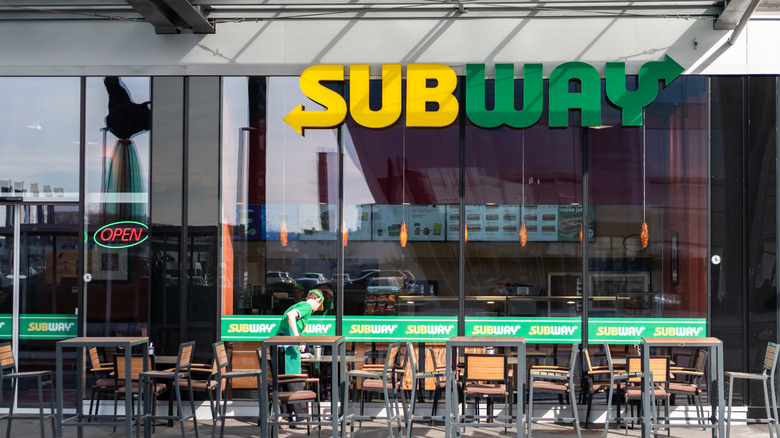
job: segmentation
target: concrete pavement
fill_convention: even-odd
[[[571,425],[542,423],[533,425],[533,438],[573,437],[576,435]],[[236,438],[260,437],[259,428],[254,424],[233,420],[227,420],[225,437]],[[355,438],[381,438],[388,437],[386,423],[378,421],[365,421],[361,428],[356,428]],[[31,437],[40,436],[38,420],[13,420],[12,437]],[[125,430],[119,426],[114,433],[111,426],[92,426],[84,428],[84,438],[121,438],[125,436]],[[742,438],[768,436],[767,425],[743,425],[732,426],[731,437]],[[418,437],[444,438],[444,425],[431,426],[421,422],[414,425],[413,436]],[[687,438],[712,438],[712,430],[672,428],[670,437]],[[467,429],[461,436],[470,437],[514,437],[514,430],[510,430],[506,436],[501,429],[486,429]],[[154,438],[181,437],[181,430],[178,424],[168,428],[160,423],[153,434]],[[608,438],[640,438],[640,428],[626,430],[622,429],[611,429]],[[583,429],[582,436],[588,438],[602,437],[603,429],[600,425],[594,425],[589,429]],[[303,429],[288,429],[281,431],[280,438],[308,436],[305,428]],[[211,437],[211,421],[200,420],[198,424],[200,437]],[[64,431],[64,437],[78,437],[75,427],[66,427]],[[189,422],[184,426],[188,437],[194,437],[193,423]],[[323,427],[322,436],[327,438],[331,429]],[[46,436],[49,437],[51,433],[50,423],[46,422]],[[660,430],[659,437],[666,436],[666,430]],[[311,436],[317,437],[317,429],[312,429]],[[0,423],[0,433],[7,425]]]

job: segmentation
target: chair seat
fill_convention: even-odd
[[[595,393],[596,392],[604,392],[608,391],[610,386],[609,383],[603,382],[597,382],[592,385],[590,390]],[[618,391],[622,387],[618,384],[613,384],[613,390]]]
[[[154,394],[157,395],[161,394],[165,389],[166,385],[162,383],[158,383],[154,385]],[[135,394],[138,393],[138,383],[134,382],[131,386],[131,393]],[[127,388],[124,386],[117,389],[117,393],[123,394],[127,392]]]
[[[23,378],[43,376],[50,376],[52,371],[30,371],[28,372],[19,372],[4,374],[4,378]]]
[[[301,391],[279,392],[278,396],[280,403],[288,403],[298,401],[312,401],[317,400],[317,396],[314,391],[306,390]]]
[[[465,387],[464,394],[469,395],[491,395],[502,396],[507,394],[506,385],[500,384],[474,384],[468,383]]]
[[[210,390],[217,386],[217,381],[213,380],[191,380],[192,385],[191,385],[193,389],[202,390]],[[187,380],[179,380],[179,386],[185,388],[189,386]]]
[[[726,372],[725,375],[730,377],[731,376],[744,379],[756,379],[761,380],[768,379],[769,375],[753,373],[735,372]]]
[[[262,370],[250,370],[235,370],[227,372],[222,373],[222,378],[231,378],[250,377],[254,377],[262,375]]]
[[[126,383],[122,380],[119,380],[111,378],[105,378],[99,379],[91,386],[98,389],[103,388],[110,388],[122,386]]]
[[[363,381],[362,386],[365,389],[383,389],[383,380],[379,379],[367,379]],[[393,385],[392,381],[387,381],[386,386],[388,390],[393,390]],[[397,385],[400,385],[400,382],[397,382]]]
[[[684,392],[694,394],[698,393],[698,386],[692,383],[678,382],[669,382],[669,392]]]
[[[625,393],[627,398],[641,398],[642,388],[638,386],[633,386],[626,388]],[[664,388],[660,386],[656,386],[654,390],[654,395],[661,398],[670,396],[669,394]]]
[[[176,373],[173,371],[145,371],[140,374],[141,377],[153,378],[158,379],[173,379],[176,377]],[[179,373],[179,377],[185,376],[186,378],[186,373]]]
[[[533,388],[536,390],[557,391],[562,392],[568,392],[568,383],[560,383],[551,381],[541,380],[535,380],[533,383]]]

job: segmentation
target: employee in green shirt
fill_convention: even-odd
[[[305,300],[295,304],[288,308],[282,317],[275,334],[281,336],[302,336],[309,318],[313,312],[333,309],[333,292],[326,286],[321,286],[317,289],[310,290]],[[301,374],[301,353],[305,351],[306,345],[287,345],[280,352],[280,361],[284,360],[284,374]],[[297,391],[303,389],[302,383],[292,383],[285,385],[284,391]],[[302,407],[293,404],[283,407],[287,414],[293,414]]]

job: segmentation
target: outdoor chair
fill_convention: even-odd
[[[271,383],[266,389],[272,391],[277,390],[278,404],[271,403],[269,418],[276,421],[281,418],[286,422],[292,422],[293,419],[287,414],[281,413],[281,406],[287,404],[307,403],[308,411],[306,414],[296,412],[296,422],[306,421],[307,434],[310,434],[310,422],[316,418],[318,422],[321,418],[321,411],[319,379],[315,378],[311,378],[308,374],[280,374],[273,367],[274,362],[272,360],[270,369]],[[277,388],[295,383],[304,383],[304,389],[282,391]],[[262,347],[256,350],[258,363],[262,363]],[[265,390],[258,383],[259,390]],[[247,375],[242,375],[237,377],[247,377]],[[271,395],[268,400],[272,400]],[[313,389],[307,389],[313,387]]]
[[[216,374],[213,380],[216,382],[215,413],[212,419],[212,438],[215,434],[217,421],[221,419],[220,432],[220,438],[224,437],[224,428],[227,409],[227,398],[234,378],[256,378],[258,390],[265,390],[261,384],[261,379],[262,371],[258,369],[248,370],[237,370],[231,371],[226,347],[222,341],[213,344],[214,362],[216,369]],[[259,420],[264,413],[259,408],[258,417],[251,418]],[[220,408],[220,400],[224,401]],[[258,400],[262,399],[258,396]]]
[[[533,421],[543,419],[533,417],[534,392],[542,392],[558,394],[560,396],[569,396],[573,418],[558,418],[557,421],[563,421],[572,422],[578,438],[581,438],[581,433],[577,409],[574,380],[575,370],[579,344],[574,342],[571,347],[569,366],[565,368],[556,366],[548,367],[532,367],[529,373],[528,422],[528,435],[531,436]]]
[[[93,404],[94,406],[94,414],[98,414],[101,394],[108,393],[115,391],[119,382],[113,378],[115,367],[113,363],[101,362],[99,356],[97,347],[89,347],[87,351],[90,366],[89,373],[92,378],[91,392],[89,412],[89,422],[93,414]]]
[[[384,364],[380,369],[376,366],[353,370],[347,372],[348,388],[352,387],[353,391],[352,412],[346,415],[346,422],[350,423],[350,435],[354,435],[354,424],[355,420],[373,419],[377,418],[364,415],[365,392],[379,393],[383,395],[384,400],[389,437],[394,438],[393,421],[397,421],[398,434],[401,435],[402,422],[397,403],[394,403],[394,410],[390,403],[400,397],[405,415],[406,407],[402,392],[402,382],[408,354],[404,356],[401,352],[401,341],[392,343],[388,346]],[[361,402],[360,415],[355,414],[355,400],[359,381],[361,385]],[[346,436],[346,430],[343,430],[341,436]],[[346,405],[343,412],[348,413]],[[349,405],[349,398],[345,402]]]
[[[658,413],[658,400],[664,401],[665,411],[665,418],[668,423],[669,419],[669,405],[670,395],[669,391],[670,371],[670,358],[667,356],[657,356],[649,358],[649,372],[645,373],[642,367],[642,360],[640,356],[629,356],[627,359],[627,373],[632,375],[628,378],[628,384],[625,389],[625,394],[626,402],[631,408],[632,416],[632,420],[638,420],[643,415],[651,415],[653,423],[657,423]],[[651,407],[654,407],[653,412],[647,413],[643,413],[639,407],[637,417],[633,417],[633,407],[632,400],[641,404],[643,390],[643,386],[641,380],[645,374],[650,380],[649,384],[651,392]],[[670,435],[670,428],[667,428],[667,434]]]
[[[621,406],[619,401],[616,410],[616,417],[611,417],[611,408],[614,394],[618,394],[618,400],[625,400],[625,387],[629,379],[635,377],[641,377],[641,372],[628,373],[625,368],[625,364],[621,365],[620,368],[616,369],[610,350],[609,345],[605,343],[605,355],[609,372],[609,383],[607,387],[608,392],[606,410],[606,416],[604,428],[604,434],[603,438],[607,438],[610,423],[612,419],[617,423],[622,423],[626,424],[627,418],[621,416]]]
[[[217,413],[215,404],[216,394],[218,389],[217,374],[217,368],[216,361],[212,360],[211,364],[192,364],[190,369],[191,375],[191,379],[179,379],[179,385],[181,389],[187,389],[191,386],[193,393],[198,392],[206,393],[209,401],[209,406],[212,419],[216,418]]]
[[[769,432],[770,438],[773,438],[773,429],[775,429],[780,437],[780,430],[777,423],[778,416],[776,397],[774,384],[775,380],[775,375],[778,359],[777,344],[769,342],[767,346],[762,367],[762,373],[726,372],[725,374],[728,378],[729,389],[728,402],[728,413],[726,438],[730,438],[730,433],[734,379],[740,379],[758,381],[762,382],[763,388],[764,402],[766,409],[766,418],[762,419],[757,419],[755,423],[767,423],[769,426]],[[768,389],[771,388],[771,413],[770,410],[770,393]]]
[[[489,354],[465,354],[462,389],[463,397],[463,414],[465,418],[466,401],[471,397],[475,399],[475,418],[478,423],[480,418],[479,409],[479,399],[486,399],[486,422],[493,422],[493,398],[503,399],[505,403],[505,415],[512,416],[512,394],[507,363],[507,355]]]
[[[610,385],[613,385],[611,375],[613,371],[610,365],[593,365],[591,357],[587,349],[583,351],[585,368],[585,385],[583,393],[585,393],[585,398],[588,404],[586,413],[585,424],[585,429],[589,428],[590,422],[590,417],[592,410],[592,406],[594,395],[599,394],[607,394],[609,390]]]
[[[432,347],[427,347],[433,362],[433,371],[420,371],[419,366],[425,367],[425,349],[422,350],[422,359],[418,362],[414,353],[414,347],[411,342],[407,342],[407,356],[411,371],[411,387],[412,385],[409,413],[407,417],[407,429],[406,434],[407,438],[411,438],[412,434],[413,423],[414,419],[425,420],[429,419],[433,422],[437,402],[444,387],[445,373],[445,369],[437,369]],[[422,386],[424,391],[425,383],[428,379],[435,379],[434,400],[431,414],[429,417],[423,416],[414,416],[418,387]],[[444,421],[444,416],[439,418]]]
[[[139,423],[145,426],[148,421],[158,419],[177,419],[180,423],[182,436],[186,436],[184,421],[192,418],[196,437],[198,437],[197,419],[195,410],[191,374],[191,368],[195,341],[180,344],[175,367],[173,370],[157,371],[147,371],[140,373],[140,382],[141,394],[138,398],[140,416]],[[177,408],[177,415],[156,415],[156,411],[154,401],[159,385],[165,385],[160,380],[169,382],[174,389]],[[187,387],[189,391],[191,414],[184,416],[181,395],[181,387]],[[142,398],[148,409],[141,410]],[[188,382],[184,385],[180,384],[184,380]]]
[[[144,355],[135,355],[131,356],[131,366],[130,371],[126,369],[125,357],[120,355],[114,355],[115,376],[113,385],[114,391],[114,412],[113,421],[116,422],[119,398],[128,396],[129,391],[130,397],[137,396],[140,390],[139,385],[140,374],[144,371]],[[153,398],[153,403],[166,389],[165,384],[159,384],[152,388],[149,393]],[[153,357],[149,357],[148,361],[146,365],[146,369],[152,369],[154,365]],[[125,385],[126,374],[129,373],[131,378],[131,387],[128,389]],[[132,412],[124,414],[135,417],[135,409]],[[116,432],[116,425],[112,429]],[[130,408],[133,408],[133,403]]]
[[[20,417],[13,415],[14,406],[16,399],[17,386],[19,381],[23,379],[35,379],[37,386],[40,427],[41,438],[45,438],[45,428],[44,423],[46,418],[51,418],[52,422],[52,437],[56,436],[55,427],[55,419],[53,381],[50,370],[38,371],[19,372],[15,360],[12,348],[12,344],[11,342],[0,344],[0,400],[2,400],[2,395],[4,384],[6,379],[11,381],[11,397],[8,415],[1,416],[0,419],[8,420],[6,438],[10,437],[12,419]],[[43,386],[49,386],[50,406],[50,414],[44,415],[44,402],[43,400],[44,394]]]
[[[702,394],[704,390],[702,385],[704,374],[705,365],[708,357],[708,352],[701,348],[697,353],[695,362],[693,368],[671,366],[671,373],[676,377],[669,382],[669,391],[672,396],[679,395],[685,396],[689,404],[692,402],[696,409],[696,418],[699,424],[704,425],[705,415],[703,405]]]

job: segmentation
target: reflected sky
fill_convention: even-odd
[[[79,78],[25,78],[5,77],[0,80],[0,125],[0,186],[8,185],[6,180],[24,183],[25,190],[30,191],[32,184],[38,184],[38,190],[43,192],[46,184],[55,192],[60,189],[70,195],[74,200],[78,200],[79,166],[79,88]]]

